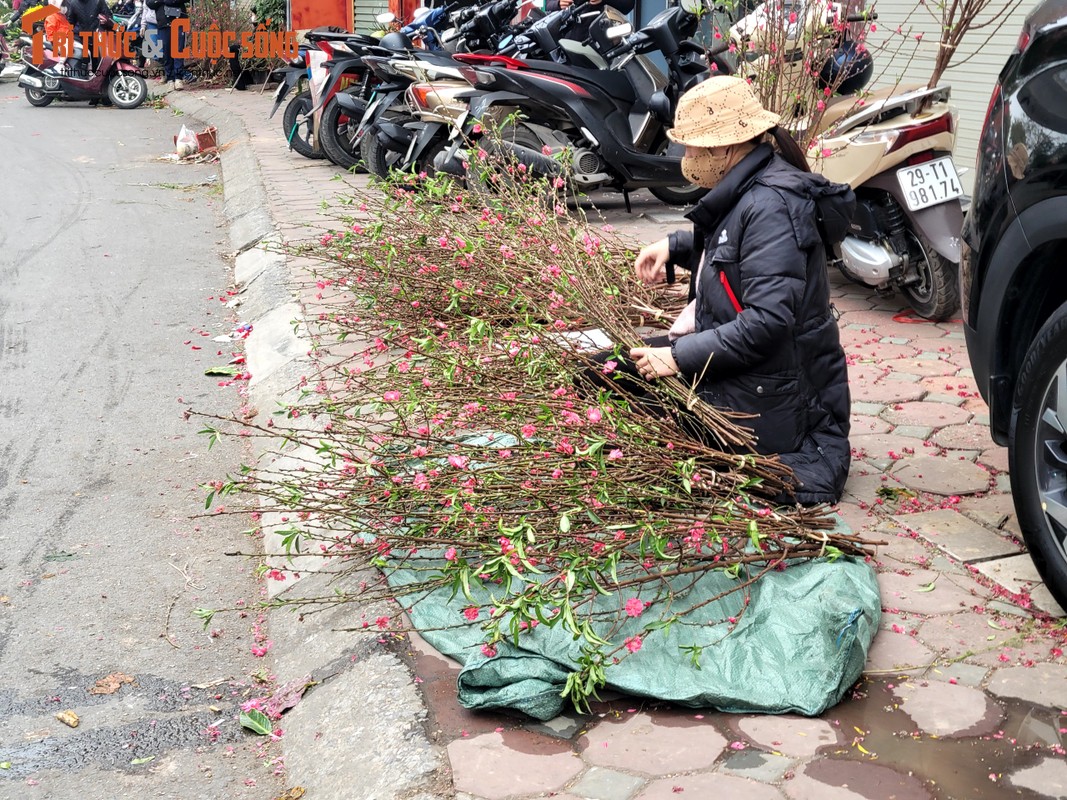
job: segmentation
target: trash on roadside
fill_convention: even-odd
[[[55,714],[55,718],[62,723],[72,728],[77,728],[81,720],[73,710],[65,710]]]
[[[218,149],[217,128],[212,125],[200,132],[195,132],[183,124],[180,131],[174,138],[175,151],[178,158],[183,160],[199,154],[217,153]]]
[[[96,681],[93,687],[88,690],[90,694],[100,695],[113,694],[118,691],[122,684],[134,683],[134,677],[120,672],[116,672],[108,675]]]
[[[175,146],[177,155],[181,158],[185,158],[196,154],[199,150],[195,133],[183,124],[180,131],[174,139]]]

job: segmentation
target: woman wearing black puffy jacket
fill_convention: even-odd
[[[711,189],[688,214],[693,230],[679,231],[641,251],[634,265],[639,279],[650,284],[672,279],[675,266],[691,270],[690,303],[666,337],[657,337],[630,351],[630,360],[618,366],[612,380],[627,382],[626,390],[640,394],[650,381],[673,374],[692,384],[700,398],[714,406],[758,416],[741,423],[754,429],[758,453],[779,455],[795,472],[794,492],[781,500],[810,504],[839,500],[850,465],[849,430],[850,403],[846,363],[829,297],[824,242],[842,238],[855,203],[851,190],[810,172],[800,149],[771,112],[764,109],[745,80],[723,76],[705,81],[682,96],[669,137],[687,147],[681,170],[690,181]]]

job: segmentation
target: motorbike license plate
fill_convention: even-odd
[[[947,156],[935,160],[897,170],[897,177],[907,206],[910,211],[916,211],[958,198],[964,194],[951,157]]]

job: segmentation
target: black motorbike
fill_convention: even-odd
[[[522,121],[509,125],[499,144],[535,174],[553,177],[566,175],[577,192],[609,187],[623,192],[629,207],[629,191],[647,187],[657,198],[671,205],[692,205],[707,190],[689,183],[681,174],[680,161],[685,149],[667,138],[678,96],[710,74],[708,57],[715,65],[726,49],[710,53],[691,39],[700,23],[697,17],[679,6],[663,11],[635,34],[619,26],[605,16],[590,24],[590,45],[555,38],[558,59],[499,62],[499,57],[472,55],[459,56],[473,67],[470,80],[480,92],[472,98],[462,135],[438,160],[438,168],[462,174],[462,163],[470,161],[461,149],[464,141],[478,140],[477,125],[486,119],[513,119],[516,112]],[[532,26],[529,35],[546,50],[556,35],[549,24]],[[659,51],[667,62],[668,72],[665,76],[645,54]],[[569,159],[566,169],[556,158],[565,152]]]

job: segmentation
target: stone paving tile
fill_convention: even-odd
[[[995,615],[982,615],[964,612],[933,617],[920,623],[919,640],[937,651],[938,657],[946,661],[987,653],[997,656],[1008,643],[1018,638],[1017,632],[1008,621],[1000,622]]]
[[[474,737],[453,740],[446,748],[452,767],[454,788],[491,800],[499,800],[516,795],[531,795],[561,789],[573,780],[584,768],[582,761],[564,744],[545,737],[515,730],[502,733],[493,732]]]
[[[576,797],[585,798],[592,800],[629,800],[639,788],[646,784],[644,779],[623,773],[598,767],[591,767],[576,783],[569,787],[569,792]]]
[[[589,717],[579,716],[573,713],[564,712],[552,720],[542,722],[531,720],[524,725],[528,730],[541,733],[558,739],[571,740],[581,730],[590,723]]]
[[[919,513],[898,515],[893,517],[899,524],[916,533],[945,552],[958,561],[970,562],[1008,555],[1016,555],[1019,551],[1018,546],[1004,537],[993,532],[954,509],[939,509]]]
[[[998,697],[1008,697],[1019,698],[1028,702],[1061,710],[1067,709],[1067,664],[1038,663],[1032,667],[1005,667],[997,669],[988,681],[988,690]]]
[[[873,416],[877,416],[881,414],[885,407],[885,403],[867,403],[860,401],[858,403],[854,397],[851,407],[852,414]]]
[[[928,440],[934,429],[927,426],[899,425],[892,428],[893,433],[898,436],[916,439],[920,440],[924,442]]]
[[[918,384],[921,376],[902,372],[892,371],[887,375],[886,375],[884,380],[889,381],[897,381],[905,383],[909,383]]]
[[[1029,555],[1019,555],[983,563],[977,565],[980,572],[1014,594],[1029,592],[1032,603],[1040,610],[1057,617],[1065,616],[1064,610],[1058,604],[1044,585]]]
[[[892,426],[887,422],[876,416],[872,416],[853,414],[850,420],[851,428],[850,433],[850,437],[866,434],[884,434],[892,430]]]
[[[922,375],[923,378],[952,378],[959,370],[959,365],[944,358],[924,358],[920,355],[911,358],[898,358],[893,364],[893,369],[912,374]]]
[[[881,630],[876,637],[869,651],[865,671],[867,673],[889,674],[894,675],[901,674],[921,675],[934,663],[935,653],[910,636],[903,633],[898,634],[891,631]]]
[[[993,447],[993,442],[989,435],[988,427],[972,423],[942,427],[929,438],[935,444],[946,449],[965,450],[975,450],[982,451]]]
[[[925,402],[938,403],[955,407],[964,407],[967,399],[953,394],[927,393],[924,399]]]
[[[1004,711],[990,700],[981,689],[949,684],[921,684],[908,681],[894,686],[893,693],[898,699],[902,709],[923,733],[945,738],[964,736],[981,736],[995,733],[1004,717]]]
[[[946,665],[933,667],[924,677],[929,680],[949,683],[954,682],[959,685],[981,688],[989,671],[986,667],[960,662],[956,662]]]
[[[579,748],[587,762],[595,766],[639,772],[646,775],[655,776],[708,768],[714,763],[727,744],[726,738],[708,723],[678,712],[657,712],[653,715],[642,712],[626,716],[619,720],[605,719],[579,739]]]
[[[875,383],[850,384],[850,392],[853,402],[888,404],[902,403],[921,400],[927,393],[920,385],[899,382],[882,381]]]
[[[925,455],[899,462],[893,469],[894,476],[907,487],[914,490],[947,496],[975,494],[989,490],[991,478],[990,474],[979,466],[970,462],[946,459],[941,457]]]
[[[915,425],[932,427],[936,429],[949,425],[966,423],[971,417],[971,413],[963,409],[941,403],[919,402],[905,402],[884,411],[881,416],[894,425]]]
[[[981,587],[971,581],[975,588],[974,592],[956,585],[946,574],[925,569],[916,569],[905,575],[894,573],[879,573],[878,580],[882,595],[882,604],[887,610],[892,609],[926,615],[952,613],[979,603],[981,596],[976,593]],[[932,584],[933,590],[927,590]]]
[[[636,800],[677,800],[679,795],[689,798],[721,798],[733,800],[783,800],[783,794],[774,787],[743,778],[714,773],[707,774],[678,776],[654,782],[636,796]]]
[[[925,451],[920,442],[906,437],[899,436],[894,433],[885,434],[870,434],[850,435],[849,440],[854,457],[858,457],[868,460],[895,460],[913,456],[917,452],[921,454]]]
[[[978,459],[979,463],[983,464],[1000,473],[1009,473],[1008,449],[1005,447],[994,446],[981,453]]]
[[[730,753],[720,765],[719,771],[766,783],[774,783],[779,782],[794,763],[794,759],[773,753],[762,752],[752,748],[741,751]]]
[[[1010,775],[1007,782],[1013,786],[1029,790],[1046,797],[1061,798],[1067,797],[1067,762],[1061,758],[1051,758],[1045,757],[1033,766],[1019,770]]]
[[[933,800],[933,796],[918,777],[905,775],[890,768],[869,762],[850,761],[824,758],[806,765],[796,778],[785,783],[783,787],[790,800],[855,800],[860,797],[869,800]]]
[[[730,724],[756,744],[775,753],[792,758],[807,758],[815,755],[820,747],[839,744],[839,737],[834,727],[824,720],[803,718],[792,715],[776,716],[745,716],[730,720]]]

